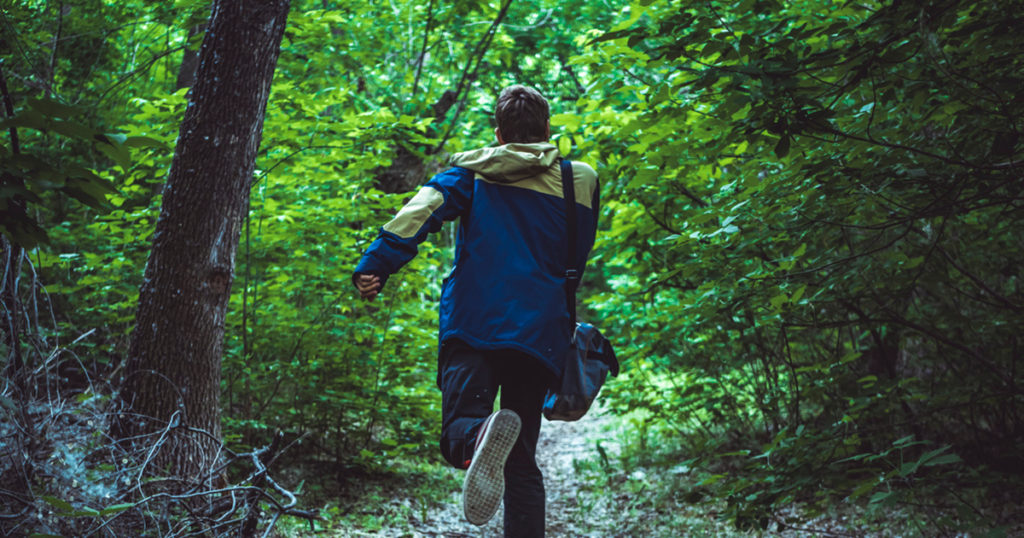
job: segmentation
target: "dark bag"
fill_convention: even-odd
[[[619,365],[609,341],[592,325],[585,323],[576,323],[573,345],[568,352],[558,390],[549,389],[542,410],[545,418],[549,420],[574,421],[582,417],[588,410],[601,388],[609,372],[615,377],[619,371]]]
[[[609,341],[593,325],[576,322],[575,294],[579,281],[579,273],[576,262],[576,218],[575,195],[571,162],[563,159],[561,163],[563,194],[566,201],[566,214],[568,230],[568,249],[565,290],[570,319],[574,327],[571,346],[565,358],[562,374],[555,387],[548,390],[542,409],[544,417],[550,420],[575,421],[585,414],[598,394],[609,372],[614,376],[618,375],[619,365]]]

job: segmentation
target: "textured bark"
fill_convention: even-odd
[[[195,83],[199,62],[199,51],[195,50],[190,47],[186,47],[183,52],[182,62],[181,62],[176,82],[176,89],[179,90],[186,87],[192,87]],[[206,22],[192,27],[189,29],[187,41],[191,41],[196,36],[205,32],[208,25]]]
[[[144,278],[120,398],[123,410],[111,433],[121,439],[153,433],[174,424],[208,431],[213,438],[176,429],[153,463],[161,467],[168,464],[179,474],[193,476],[210,465],[216,438],[220,437],[219,399],[221,356],[226,314],[242,220],[248,209],[248,196],[272,78],[287,17],[290,0],[217,0],[213,6],[210,24],[201,48],[199,67],[163,195],[162,205]]]
[[[375,187],[386,193],[403,193],[412,191],[420,187],[426,179],[426,165],[423,159],[405,147],[399,144],[393,144],[394,153],[391,164],[387,167],[378,169],[375,179]]]

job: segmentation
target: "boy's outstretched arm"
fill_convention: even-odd
[[[376,239],[366,250],[354,271],[352,281],[363,299],[372,300],[381,292],[389,276],[397,271],[417,254],[419,244],[425,240],[428,234],[440,230],[443,222],[460,217],[470,208],[475,174],[466,168],[455,167],[434,176],[396,215],[393,219],[382,227]]]

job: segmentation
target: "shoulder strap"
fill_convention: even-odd
[[[580,277],[577,267],[576,253],[577,249],[577,225],[574,180],[571,162],[567,159],[561,159],[561,178],[563,190],[563,195],[566,205],[566,218],[568,233],[567,252],[565,278],[565,290],[568,310],[570,314],[571,327],[576,327],[576,305],[575,296]]]

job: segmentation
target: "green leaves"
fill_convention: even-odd
[[[1007,23],[997,5],[955,1],[922,16],[917,5],[754,1],[692,3],[642,0],[630,2],[514,2],[472,80],[451,106],[463,108],[446,152],[491,142],[493,90],[518,81],[537,86],[550,98],[554,141],[562,152],[594,165],[603,181],[601,227],[584,286],[584,315],[598,322],[637,367],[607,387],[610,407],[665,432],[665,442],[713,469],[707,493],[727,500],[729,518],[757,525],[775,508],[796,499],[827,506],[843,497],[880,506],[905,503],[917,490],[967,477],[967,461],[1017,461],[1012,432],[1021,431],[1019,401],[1005,396],[1019,366],[1020,282],[1020,142],[1013,119],[1022,117],[1021,34],[995,31]],[[399,161],[396,146],[422,161],[421,181],[444,162],[432,153],[457,109],[441,106],[477,53],[470,35],[489,25],[497,9],[485,2],[435,3],[428,32],[427,3],[294,5],[268,108],[245,234],[238,250],[224,358],[225,428],[231,438],[261,438],[274,429],[310,431],[324,454],[348,454],[351,464],[378,468],[405,454],[433,454],[438,402],[433,384],[437,294],[450,263],[453,228],[445,228],[388,287],[394,302],[366,305],[351,297],[350,267],[404,198],[373,189],[379,171]],[[0,122],[0,209],[5,220],[24,202],[24,215],[0,222],[7,234],[29,248],[63,325],[101,329],[95,361],[121,356],[188,90],[175,88],[180,54],[158,55],[199,42],[187,30],[202,19],[205,3],[189,0],[141,5],[105,3],[96,14],[74,13],[52,64],[50,43],[54,24],[28,4],[13,7],[24,56],[6,61],[16,115]],[[36,66],[54,66],[52,87],[44,89]],[[20,155],[9,144],[8,128],[20,134]]]
[[[40,497],[48,504],[57,510],[66,513],[71,512],[74,510],[73,506],[69,503],[61,499],[51,496],[45,495]]]
[[[0,177],[4,177],[4,188],[0,190],[0,206],[22,208],[14,211],[5,211],[0,221],[0,229],[13,240],[27,248],[32,248],[49,240],[45,231],[35,219],[35,211],[29,210],[45,203],[43,197],[49,192],[55,192],[78,201],[99,212],[104,212],[113,208],[107,198],[118,193],[111,182],[91,168],[71,159],[46,156],[45,142],[51,133],[59,134],[66,142],[76,146],[84,145],[102,153],[123,170],[127,170],[132,164],[132,158],[125,134],[105,134],[74,119],[84,114],[83,108],[64,104],[52,99],[28,99],[26,108],[18,112],[14,117],[0,122],[0,129],[13,129],[21,133],[21,146],[16,154],[13,146],[0,148],[0,154],[5,154],[0,164]],[[135,147],[153,144],[154,140],[143,137],[133,137],[132,143]]]
[[[594,296],[590,304],[605,326],[611,325],[660,384],[621,380],[624,410],[646,409],[661,423],[672,424],[691,453],[702,453],[702,444],[728,437],[741,447],[778,445],[717,486],[730,493],[733,517],[749,521],[795,493],[786,486],[806,479],[830,496],[868,495],[878,504],[902,502],[904,488],[927,487],[935,476],[961,476],[966,468],[955,453],[973,444],[965,435],[976,411],[998,422],[1002,412],[987,399],[1018,366],[1008,326],[1024,324],[1020,310],[994,308],[983,289],[1007,279],[992,267],[1024,264],[1021,250],[1001,228],[1021,189],[1001,190],[1016,179],[1002,173],[995,155],[1021,152],[995,102],[1010,103],[1001,81],[1020,80],[1024,63],[1014,58],[991,70],[986,50],[1019,48],[1021,37],[975,30],[1000,19],[997,11],[955,3],[924,30],[901,4],[869,10],[859,5],[734,3],[678,4],[654,1],[595,40],[575,62],[588,68],[607,95],[589,95],[580,104],[582,124],[596,125],[578,145],[604,164],[607,234],[597,247],[610,290]],[[693,378],[716,377],[728,388],[667,391],[659,384],[681,385]],[[946,451],[904,438],[912,430],[927,439],[949,439]],[[972,349],[985,351],[986,371],[958,367],[980,360]],[[858,473],[885,475],[885,492]],[[1016,305],[1024,304],[1019,288],[1001,288]],[[1016,450],[1005,443],[979,451],[992,455]],[[813,467],[829,467],[828,475],[809,474]]]
[[[108,506],[104,508],[99,511],[99,515],[104,516],[114,515],[125,511],[135,507],[135,503],[121,503]]]
[[[55,118],[71,118],[81,116],[84,112],[81,108],[64,104],[49,98],[34,98],[26,100],[29,108],[38,112],[46,117]]]
[[[788,155],[790,147],[790,137],[784,133],[780,138],[778,142],[775,146],[773,150],[774,153],[780,160]]]
[[[70,503],[62,499],[49,495],[42,495],[40,498],[54,509],[60,517],[78,518],[79,517],[104,517],[118,514],[127,510],[135,507],[136,503],[126,503],[114,504],[98,510],[87,506],[83,506],[76,508]]]

